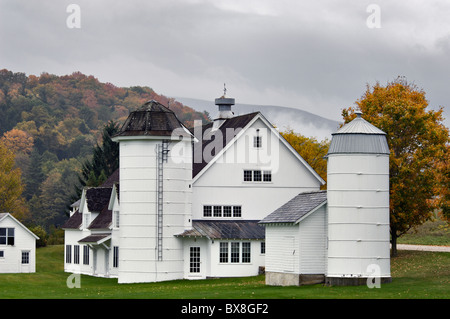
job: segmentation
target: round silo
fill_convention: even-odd
[[[154,100],[145,103],[142,107],[131,113],[113,140],[119,142],[120,158],[120,187],[119,268],[119,283],[146,282],[180,279],[184,277],[184,260],[182,242],[173,235],[183,232],[190,222],[192,184],[192,143],[193,137],[171,110]]]
[[[389,150],[385,133],[362,118],[361,112],[357,112],[357,117],[333,134],[328,154],[327,179],[328,223],[328,238],[327,283],[331,285],[345,285],[366,284],[368,278],[380,278],[382,283],[390,281],[389,189]]]

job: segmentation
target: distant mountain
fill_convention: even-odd
[[[289,129],[308,137],[314,137],[320,140],[331,139],[331,134],[335,132],[338,128],[340,123],[303,110],[280,106],[266,105],[260,105],[242,104],[238,103],[231,108],[236,115],[239,115],[259,111],[274,125],[281,131]],[[211,119],[214,119],[218,111],[214,101],[208,101],[190,98],[177,97],[176,100],[184,105],[189,107],[199,112],[205,111],[209,113]]]

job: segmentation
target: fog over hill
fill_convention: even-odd
[[[274,125],[281,131],[292,129],[297,133],[310,137],[314,137],[318,140],[331,139],[331,134],[335,132],[338,128],[340,123],[336,121],[325,118],[303,110],[280,106],[243,104],[237,103],[231,108],[235,115],[240,115],[249,113],[259,111]],[[183,104],[201,112],[207,111],[213,120],[218,112],[217,106],[214,104],[214,100],[210,101],[188,98],[177,97],[175,99]]]

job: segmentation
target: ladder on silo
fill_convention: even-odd
[[[162,254],[163,248],[163,243],[162,245],[163,237],[163,163],[167,162],[168,156],[168,140],[163,140],[162,144],[157,144],[157,251],[158,261],[161,261],[163,258]]]

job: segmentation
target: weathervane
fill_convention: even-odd
[[[223,95],[225,98],[226,94],[226,90],[227,92],[226,85],[224,82],[224,95]]]

